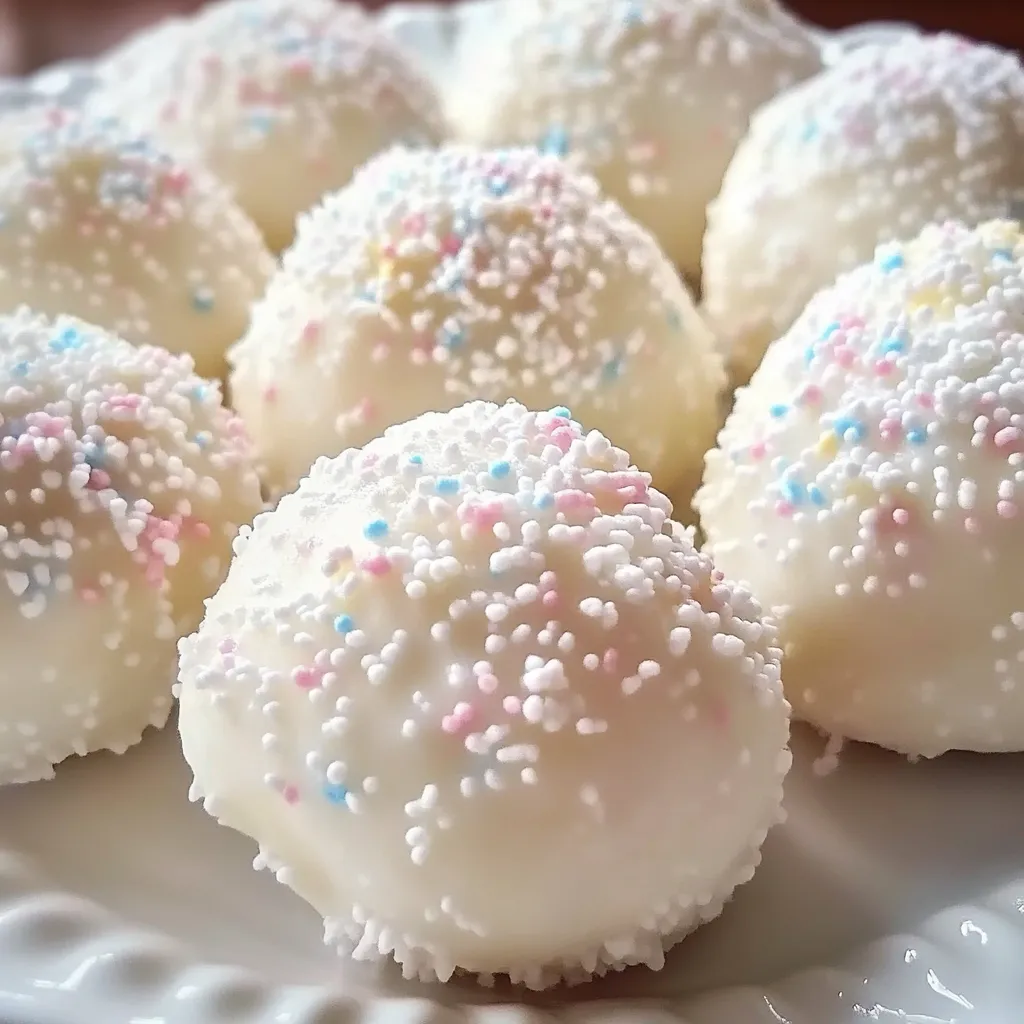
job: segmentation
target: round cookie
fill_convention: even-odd
[[[707,203],[717,194],[725,169],[755,110],[782,89],[819,71],[822,64],[819,44],[807,29],[771,0],[520,0],[503,8],[501,26],[464,57],[464,71],[454,89],[450,117],[455,132],[464,140],[483,145],[535,145],[566,158],[595,175],[606,191],[656,234],[668,255],[691,281],[698,282]]]
[[[1024,750],[1024,582],[1015,567],[1024,553],[1024,516],[1019,493],[1024,465],[1024,249],[1017,223],[993,222],[975,230],[953,224],[928,228],[912,243],[887,243],[873,260],[818,294],[788,333],[772,345],[723,429],[696,500],[712,558],[730,577],[745,580],[765,606],[779,615],[784,646],[786,691],[796,713],[833,735],[872,742],[913,755],[934,756],[952,748],[989,751]]]
[[[276,252],[286,247],[293,237],[296,215],[314,205],[324,192],[344,185],[362,162],[394,142],[436,144],[445,132],[440,102],[429,80],[415,68],[395,42],[357,4],[325,0],[220,0],[207,6],[190,19],[165,26],[157,39],[128,51],[128,60],[137,60],[137,71],[126,80],[113,80],[95,100],[101,109],[123,117],[209,168],[228,184]]]
[[[207,598],[224,578],[238,524],[248,523],[261,507],[259,488],[238,419],[222,407],[217,388],[193,375],[188,361],[155,348],[138,347],[72,318],[48,319],[24,310],[0,317],[0,643],[0,784],[50,778],[53,766],[69,756],[106,748],[120,753],[138,741],[146,726],[163,726],[170,709],[176,638],[196,626]]]
[[[733,377],[739,384],[748,380],[770,342],[786,331],[818,289],[831,284],[837,274],[870,259],[878,243],[913,237],[928,223],[956,219],[971,224],[1011,215],[1024,197],[1024,71],[1015,54],[948,35],[907,37],[896,44],[857,49],[827,71],[772,101],[755,117],[726,174],[719,197],[709,207],[704,253],[703,309],[724,350]]]
[[[78,315],[133,342],[154,344],[176,353],[189,352],[203,376],[222,377],[225,371],[224,351],[246,331],[250,308],[273,271],[273,261],[254,225],[207,172],[190,168],[119,123],[48,104],[5,114],[0,122],[0,310],[10,312],[25,303],[41,313]]]
[[[248,533],[198,632],[180,643],[180,726],[183,750],[196,776],[191,795],[223,823],[260,842],[259,866],[267,867],[323,914],[326,941],[361,961],[393,957],[407,976],[448,979],[456,970],[509,977],[536,989],[642,963],[660,969],[667,946],[719,912],[735,886],[752,877],[767,830],[781,818],[782,783],[791,761],[775,631],[748,593],[727,583],[670,517],[672,504],[597,431],[585,433],[563,408],[538,415],[517,404],[473,403],[391,428],[363,449],[319,460],[308,478]]]
[[[595,181],[534,150],[486,152],[455,146],[427,153],[395,148],[367,164],[349,185],[300,220],[297,239],[253,314],[250,332],[230,353],[232,397],[254,438],[269,485],[277,491],[293,488],[317,456],[364,444],[388,426],[431,410],[443,411],[474,398],[502,401],[512,396],[537,409],[570,402],[582,421],[631,451],[661,487],[689,497],[699,478],[701,461],[719,423],[717,401],[725,380],[720,357],[684,286],[652,237],[599,191]]]

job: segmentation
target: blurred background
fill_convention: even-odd
[[[202,5],[203,0],[0,0],[0,74],[21,74],[62,59],[95,55],[141,26],[172,13],[186,12]],[[788,6],[806,18],[828,28],[837,28],[863,21],[886,19],[911,21],[930,29],[948,29],[1024,51],[1024,0],[789,0]],[[382,6],[383,0],[367,0],[366,7]]]

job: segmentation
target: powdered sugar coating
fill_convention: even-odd
[[[879,242],[914,237],[927,223],[955,219],[971,224],[1011,215],[1024,195],[1024,70],[1016,54],[949,35],[904,38],[898,45],[860,48],[830,69],[772,101],[755,118],[726,175],[719,197],[709,206],[703,277],[704,312],[724,347],[735,380],[748,380],[768,344],[788,328],[817,290],[830,284],[836,275],[869,260]]]
[[[363,961],[393,956],[408,976],[448,978],[455,969],[510,976],[535,988],[641,963],[660,968],[665,947],[719,911],[735,885],[751,877],[766,830],[780,817],[781,783],[789,767],[788,710],[781,692],[775,632],[747,593],[726,583],[670,517],[671,505],[602,435],[583,431],[564,408],[537,415],[517,404],[474,403],[392,428],[364,448],[319,461],[308,478],[239,540],[232,568],[197,634],[181,642],[180,721],[183,749],[196,777],[192,795],[221,821],[260,842],[257,866],[268,867],[326,917],[326,940]]]
[[[717,396],[725,382],[721,360],[681,281],[650,235],[601,194],[593,180],[534,150],[490,152],[449,145],[431,154],[396,148],[371,161],[345,190],[331,196],[300,222],[297,240],[253,315],[250,333],[230,352],[232,396],[254,437],[270,486],[277,491],[292,488],[317,456],[364,444],[388,426],[431,410],[443,411],[475,397],[498,401],[513,397],[539,409],[571,400],[582,421],[633,451],[663,489],[674,488],[687,501],[717,425]]]
[[[1020,495],[1024,482],[1024,243],[1016,222],[990,222],[975,231],[956,224],[929,227],[912,243],[883,245],[874,259],[818,295],[790,331],[772,346],[736,406],[707,461],[705,482],[696,500],[712,555],[725,572],[748,582],[764,604],[780,615],[786,652],[786,688],[796,712],[836,735],[876,742],[910,754],[936,755],[948,749],[1009,750],[1024,749],[1024,587],[1015,567],[1024,549]]]
[[[169,713],[176,638],[194,627],[202,613],[202,602],[224,579],[233,534],[260,509],[260,493],[239,421],[222,407],[217,387],[192,375],[190,362],[155,348],[139,348],[80,321],[64,317],[53,321],[25,310],[0,318],[0,641],[0,784],[51,777],[54,765],[68,756],[100,749],[122,751],[138,741],[146,725],[162,726]]]
[[[49,104],[5,114],[0,122],[0,310],[12,311],[23,304],[50,315],[65,313],[81,316],[134,342],[156,344],[173,352],[189,352],[204,375],[223,376],[225,350],[241,336],[248,323],[249,306],[263,290],[274,264],[255,226],[208,173],[181,162],[142,136],[116,122]]]
[[[326,0],[218,0],[184,22],[174,24],[140,52],[146,59],[126,81],[112,81],[93,101],[104,110],[118,114],[209,167],[228,184],[276,252],[292,240],[296,215],[312,206],[324,192],[345,185],[358,165],[391,143],[434,144],[445,134],[440,103],[429,80],[413,67],[400,49],[358,4]]]
[[[656,234],[669,256],[692,281],[698,282],[707,203],[717,194],[726,166],[755,109],[779,91],[819,71],[822,65],[818,42],[773,0],[519,0],[503,14],[500,32],[493,32],[490,42],[465,56],[466,71],[453,91],[452,128],[465,140],[484,145],[535,145],[568,159],[597,177],[603,188]]]

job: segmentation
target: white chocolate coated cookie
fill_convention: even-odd
[[[1024,247],[1017,223],[992,222],[976,230],[953,224],[930,227],[911,243],[883,245],[873,260],[819,294],[787,334],[774,343],[735,407],[707,461],[705,482],[696,500],[712,557],[729,577],[742,579],[781,620],[787,693],[796,713],[836,736],[871,741],[909,754],[936,755],[953,748],[987,751],[1024,750],[1024,582],[1017,568],[1024,553]]]
[[[767,830],[781,817],[782,782],[789,766],[788,709],[781,691],[775,633],[747,592],[727,584],[670,516],[671,506],[604,436],[582,430],[562,408],[538,415],[518,405],[478,402],[392,428],[364,448],[319,461],[308,478],[239,540],[232,568],[197,634],[181,642],[180,722],[183,750],[195,774],[193,793],[219,821],[259,841],[258,861],[313,905],[326,920],[326,941],[362,961],[394,956],[407,976],[447,979],[455,970],[506,975],[537,989],[639,964],[662,967],[665,947],[719,912],[735,886],[752,877]]]
[[[468,141],[485,145],[534,145],[565,157],[596,176],[604,189],[655,234],[669,256],[693,283],[699,280],[706,205],[716,195],[735,147],[746,132],[751,114],[779,91],[821,70],[820,46],[806,28],[771,0],[517,0],[504,9],[499,27],[482,44],[463,55],[465,70],[452,90],[451,119],[454,133]]]
[[[948,35],[905,37],[898,44],[860,48],[821,74],[772,101],[754,119],[725,176],[720,195],[709,206],[703,268],[703,309],[723,348],[732,375],[739,384],[749,379],[769,343],[788,329],[817,290],[831,284],[837,274],[869,261],[878,243],[911,238],[929,223],[955,219],[974,225],[993,218],[1011,216],[1024,195],[1024,68],[1015,54]]]
[[[156,38],[121,55],[122,64],[135,62],[136,72],[121,80],[111,79],[92,102],[142,128],[208,168],[229,185],[240,205],[250,214],[275,252],[291,242],[297,215],[315,204],[322,194],[345,184],[359,165],[392,143],[435,145],[445,134],[441,105],[433,86],[359,4],[328,0],[220,0],[203,8],[193,17],[158,30]]]
[[[278,492],[294,486],[317,456],[364,444],[390,425],[479,398],[495,401],[515,398],[535,409],[570,403],[584,426],[601,430],[651,471],[658,486],[687,503],[718,425],[718,396],[726,381],[720,357],[682,282],[651,236],[601,193],[593,180],[534,150],[484,151],[455,146],[428,153],[398,148],[382,155],[358,172],[354,181],[300,221],[297,239],[253,314],[250,332],[230,353],[232,398],[254,437],[269,486]]]
[[[198,623],[204,602],[226,575],[232,537],[260,508],[259,488],[238,419],[222,407],[217,388],[192,375],[189,362],[152,347],[139,348],[73,318],[47,319],[24,310],[0,318],[0,649],[0,783],[31,781],[53,775],[53,766],[69,756],[106,748],[120,752],[138,741],[146,726],[162,726],[170,710],[176,639]]]
[[[246,331],[250,308],[273,271],[273,261],[253,223],[233,202],[225,189],[205,171],[184,164],[145,138],[116,122],[48,104],[0,116],[0,310],[10,312],[25,304],[48,315],[71,314],[106,328],[131,341],[190,354],[203,376],[222,377],[225,371],[225,350]]]

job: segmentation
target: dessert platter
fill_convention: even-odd
[[[1024,538],[1024,228],[1024,65],[997,46],[880,23],[830,35],[798,20],[774,0],[494,0],[394,6],[373,17],[342,0],[216,0],[192,17],[161,22],[100,57],[0,87],[0,1024],[969,1024],[1018,1024],[1024,1017],[1024,588],[1016,569]]]

